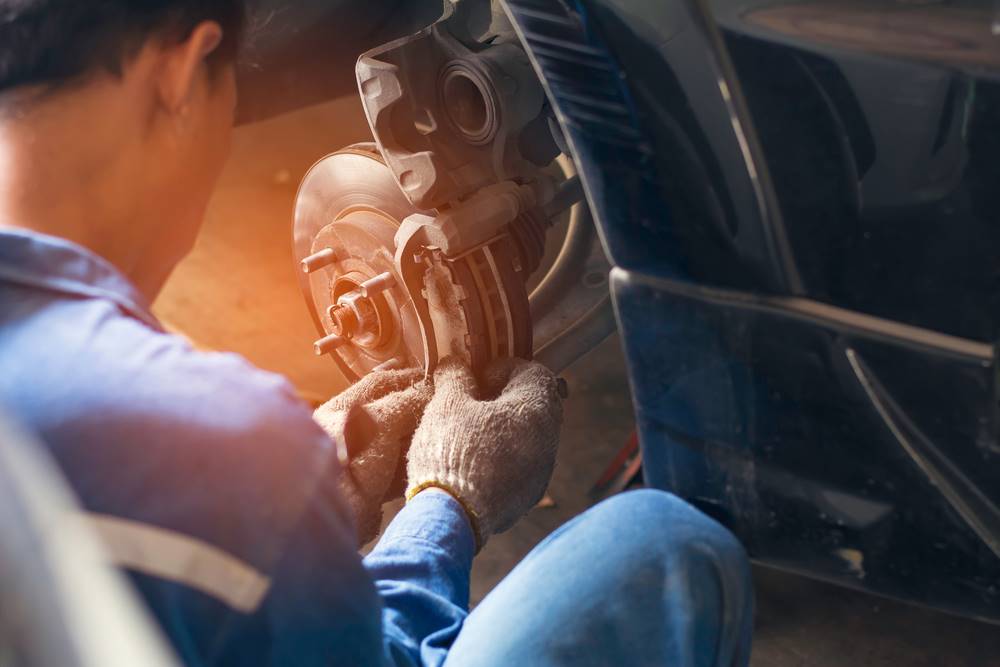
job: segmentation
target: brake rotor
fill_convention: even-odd
[[[429,317],[422,321],[394,263],[396,230],[407,216],[420,212],[404,196],[374,144],[358,144],[323,158],[306,173],[296,199],[293,238],[294,257],[303,267],[299,275],[300,286],[320,336],[316,353],[330,355],[350,381],[382,366],[429,366],[422,343],[428,329],[439,359],[457,355],[479,372],[491,359],[509,356],[531,357],[531,325],[525,283],[528,276],[517,245],[507,233],[451,258],[434,248],[422,248],[423,284],[418,297],[427,300]]]

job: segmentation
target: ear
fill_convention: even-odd
[[[221,43],[223,34],[221,26],[213,21],[204,21],[195,27],[186,40],[164,49],[162,55],[162,65],[159,72],[158,91],[161,103],[170,114],[182,113],[196,92],[200,70],[206,59]]]

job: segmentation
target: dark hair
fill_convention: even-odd
[[[235,59],[244,28],[245,12],[243,0],[0,0],[0,92],[22,85],[58,85],[100,68],[119,76],[127,60],[137,54],[145,42],[153,37],[182,42],[201,21],[214,20],[223,27],[223,41],[212,55],[212,62],[227,62]]]

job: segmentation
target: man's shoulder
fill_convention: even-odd
[[[0,325],[0,401],[48,446],[87,510],[159,526],[205,540],[261,566],[270,561],[281,534],[293,526],[312,497],[318,481],[335,471],[334,446],[285,378],[256,368],[237,354],[197,351],[184,338],[157,330],[116,310],[112,304],[94,300],[62,304],[54,310],[45,308]]]
[[[157,417],[162,421],[180,422],[192,428],[209,429],[218,436],[229,433],[238,437],[264,431],[276,436],[286,433],[302,434],[302,425],[311,433],[317,433],[310,411],[286,377],[258,368],[237,353],[200,350],[180,335],[150,330],[139,323],[126,318],[110,326],[105,339],[118,343],[98,346],[97,352],[101,363],[88,369],[102,399],[115,404],[125,401],[134,406],[140,417]]]
[[[0,327],[20,328],[16,335],[7,335],[0,356],[0,399],[42,436],[60,436],[65,429],[81,437],[94,430],[120,434],[125,439],[141,434],[147,444],[169,439],[175,446],[210,441],[220,445],[233,441],[282,442],[295,446],[326,448],[325,438],[286,378],[257,368],[235,353],[198,351],[185,338],[154,329],[101,301],[65,303],[54,313],[40,312],[25,320]]]

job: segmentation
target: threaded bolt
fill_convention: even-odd
[[[346,338],[352,337],[358,324],[358,320],[356,315],[350,307],[338,304],[329,307],[327,311],[334,333]]]
[[[381,292],[394,286],[396,281],[391,272],[384,272],[362,283],[358,288],[363,298],[369,298]]]
[[[337,254],[334,249],[328,247],[313,254],[305,258],[300,262],[300,266],[303,273],[309,274],[314,272],[337,261]]]
[[[331,334],[314,342],[314,354],[317,356],[321,356],[329,353],[347,342],[346,339],[339,335],[335,334]]]

